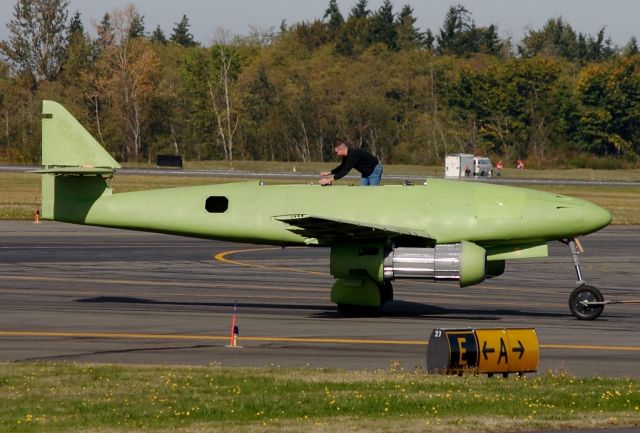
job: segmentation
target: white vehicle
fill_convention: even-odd
[[[471,154],[462,153],[460,154],[453,154],[445,156],[445,178],[456,178],[474,176],[483,176],[490,177],[492,174],[493,167],[490,159],[486,157],[474,156]]]
[[[474,167],[473,172],[474,176],[482,176],[491,177],[493,168],[492,163],[490,159],[486,157],[473,157],[473,165]]]

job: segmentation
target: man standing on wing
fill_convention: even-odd
[[[383,166],[375,156],[363,150],[349,147],[342,141],[337,141],[334,150],[335,154],[342,157],[340,165],[329,172],[321,172],[320,185],[329,185],[334,181],[346,176],[353,167],[361,173],[360,186],[380,185],[383,170]]]

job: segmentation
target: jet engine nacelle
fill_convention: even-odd
[[[367,276],[379,283],[396,279],[408,278],[415,279],[427,279],[437,281],[459,281],[461,287],[469,286],[482,282],[487,276],[486,250],[478,245],[465,241],[453,244],[439,244],[432,248],[420,247],[397,247],[387,251],[382,244],[370,243],[355,243],[333,245],[331,251],[331,274],[337,278],[359,278]]]
[[[459,281],[461,288],[483,282],[487,275],[486,249],[469,242],[462,242],[454,244],[443,244],[437,245],[433,248],[422,248],[402,247],[394,248],[384,259],[384,275],[385,279],[412,278],[437,280],[452,280]]]

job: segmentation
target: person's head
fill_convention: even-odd
[[[346,143],[344,141],[338,140],[337,140],[335,145],[334,148],[334,153],[337,155],[342,157],[347,156],[348,151],[348,147]]]

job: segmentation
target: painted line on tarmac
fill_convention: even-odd
[[[66,277],[36,276],[10,275],[0,275],[0,280],[17,281],[30,281],[51,282],[67,282],[72,281],[76,283],[101,284],[134,285],[134,286],[147,285],[152,285],[168,287],[183,285],[187,285],[191,287],[198,287],[209,288],[213,285],[207,282],[203,283],[193,282],[187,283],[180,281],[137,280],[125,279],[95,278],[78,278],[74,275],[70,275]]]
[[[328,273],[325,273],[300,269],[280,267],[277,267],[268,265],[244,262],[239,260],[234,260],[226,258],[229,255],[251,252],[265,251],[272,250],[279,250],[283,248],[279,247],[262,247],[260,248],[244,249],[227,251],[219,253],[214,256],[214,260],[224,263],[247,267],[252,267],[264,269],[298,273],[302,273],[321,276],[332,276]],[[507,292],[519,292],[528,291],[524,289],[506,288],[493,285],[485,285],[482,289],[475,287],[481,290],[489,289]],[[468,297],[468,293],[462,293],[458,295],[447,293],[446,295],[453,297]],[[287,247],[291,249],[302,249],[308,247]]]
[[[234,254],[272,250],[278,250],[283,249],[280,247],[265,247],[261,248],[257,248],[227,251],[219,253],[214,256],[215,260],[223,263],[256,268],[274,270],[298,273],[321,276],[329,276],[329,274],[315,271],[311,271],[300,269],[295,269],[282,267],[278,267],[244,262],[236,260],[228,259],[226,256]],[[306,248],[304,247],[288,247],[291,248]]]
[[[200,335],[158,334],[128,333],[109,333],[87,332],[50,332],[28,331],[0,331],[0,337],[56,337],[63,338],[67,337],[76,338],[98,338],[121,339],[148,339],[171,340],[195,340],[228,341],[230,336]],[[242,341],[267,342],[316,343],[333,344],[393,345],[427,345],[426,341],[416,340],[400,340],[366,339],[330,338],[300,337],[273,337],[251,336],[244,336],[238,339]]]
[[[262,247],[260,248],[244,249],[227,251],[219,253],[214,256],[215,260],[223,263],[236,265],[246,267],[251,267],[269,270],[275,270],[296,273],[301,273],[320,276],[332,276],[328,273],[291,268],[277,267],[263,264],[249,263],[238,260],[227,259],[227,256],[230,255],[251,252],[274,250],[279,250],[283,248],[279,247]],[[507,288],[496,286],[484,286],[481,290],[490,289],[507,292],[515,292],[520,293],[528,291],[527,289]],[[445,294],[437,294],[441,296],[447,296],[453,298],[468,298],[469,294],[467,293],[463,293],[457,294],[448,292]],[[518,304],[487,302],[486,305],[521,305]],[[299,249],[308,248],[306,247],[289,247],[287,248]]]
[[[250,267],[268,270],[276,270],[285,272],[300,273],[321,276],[332,276],[328,273],[272,266],[261,264],[249,263],[238,260],[227,259],[228,255],[271,250],[279,250],[283,247],[261,247],[257,248],[236,250],[232,250],[219,253],[214,256],[215,260],[223,263],[246,267]],[[493,306],[520,306],[521,304],[509,302],[483,301],[475,301],[479,304]],[[507,292],[514,292],[518,293],[527,292],[527,289],[508,288],[504,288],[496,286],[484,286],[483,291],[487,288]],[[468,299],[469,293],[462,293],[458,294],[449,292],[436,294],[445,298],[461,298]],[[291,248],[300,249],[308,247],[288,247]]]
[[[547,349],[559,349],[582,350],[590,350],[603,351],[607,350],[614,351],[625,351],[640,352],[640,346],[618,346],[596,345],[579,345],[573,344],[569,345],[555,344],[540,344],[540,348]]]
[[[206,248],[206,246],[200,245],[195,245],[186,243],[178,244],[156,244],[134,243],[128,243],[121,245],[115,245],[111,243],[101,242],[88,242],[82,241],[82,247],[109,249],[126,249],[134,247],[143,247],[147,248],[152,247],[156,248],[169,249]],[[15,241],[10,245],[0,246],[0,249],[4,250],[28,248],[30,250],[44,250],[53,249],[57,250],[64,249],[65,247],[77,249],[77,243],[70,241],[51,242],[39,241]]]
[[[229,340],[229,336],[205,335],[165,334],[139,333],[112,333],[90,332],[61,332],[39,331],[0,331],[0,337],[42,337],[65,338],[94,338],[117,339],[141,339],[174,340],[223,341]],[[243,336],[241,341],[266,342],[314,343],[333,344],[387,345],[406,346],[427,346],[427,341],[419,340],[368,339],[332,338],[298,337]],[[588,350],[603,351],[621,351],[640,352],[640,346],[595,345],[557,344],[539,344],[540,349]]]

